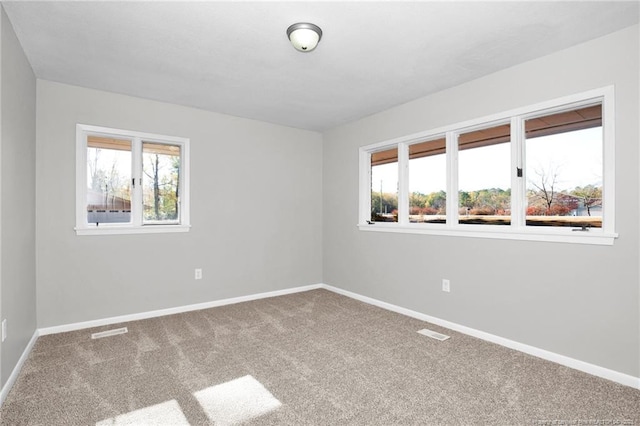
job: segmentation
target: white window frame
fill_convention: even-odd
[[[358,228],[363,231],[407,233],[435,235],[570,243],[604,245],[612,245],[618,236],[615,230],[615,142],[614,85],[577,94],[464,122],[361,147],[359,151],[359,213]],[[576,232],[571,227],[540,227],[526,226],[525,213],[526,200],[525,179],[517,176],[516,168],[524,168],[525,142],[524,123],[526,119],[592,104],[602,102],[603,152],[603,215],[602,228],[590,228],[583,232]],[[493,225],[459,224],[457,176],[458,178],[458,134],[506,123],[511,123],[511,225]],[[447,176],[447,224],[408,223],[408,165],[408,145],[446,136]],[[371,153],[398,148],[398,222],[371,222]]]
[[[190,228],[189,195],[189,139],[180,137],[168,136],[82,124],[76,124],[76,223],[75,230],[77,235],[101,235],[124,234],[159,233],[188,232]],[[116,137],[132,141],[132,177],[136,183],[132,189],[131,212],[131,223],[103,223],[99,225],[87,223],[87,138],[91,135]],[[142,141],[164,144],[179,145],[181,149],[181,155],[179,211],[179,220],[174,223],[143,223],[142,214]]]

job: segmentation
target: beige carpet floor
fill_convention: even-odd
[[[323,290],[307,292],[123,324],[40,337],[0,412],[2,425],[224,424],[287,425],[400,425],[461,424],[595,425],[640,424],[640,391],[408,317],[390,312]],[[129,333],[91,341],[90,333],[125,326]],[[452,336],[442,343],[415,332],[426,327]]]

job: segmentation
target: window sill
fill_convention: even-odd
[[[437,226],[414,225],[410,224],[401,226],[396,223],[377,222],[373,224],[358,224],[358,228],[363,231],[401,233],[480,238],[552,242],[595,245],[613,245],[618,233],[605,233],[600,230],[583,232],[579,231],[575,232],[570,229],[533,229],[525,228],[515,229],[502,226],[462,225],[451,227],[445,225]],[[494,228],[501,228],[500,231]]]
[[[190,228],[190,225],[148,225],[139,227],[125,226],[111,226],[105,225],[105,226],[81,228],[74,228],[77,236],[94,235],[106,235],[129,234],[144,234],[167,233],[189,232]]]

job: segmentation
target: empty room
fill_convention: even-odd
[[[384,2],[55,1],[0,1],[0,425],[354,425],[640,425],[640,1],[388,1]]]

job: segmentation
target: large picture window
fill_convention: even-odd
[[[495,115],[360,148],[360,229],[371,231],[425,233],[430,234],[602,244],[613,244],[615,236],[614,209],[614,138],[613,87],[608,87]]]
[[[188,181],[188,139],[148,134],[79,124],[77,130],[76,230],[77,234],[164,232],[187,231],[189,226]]]

